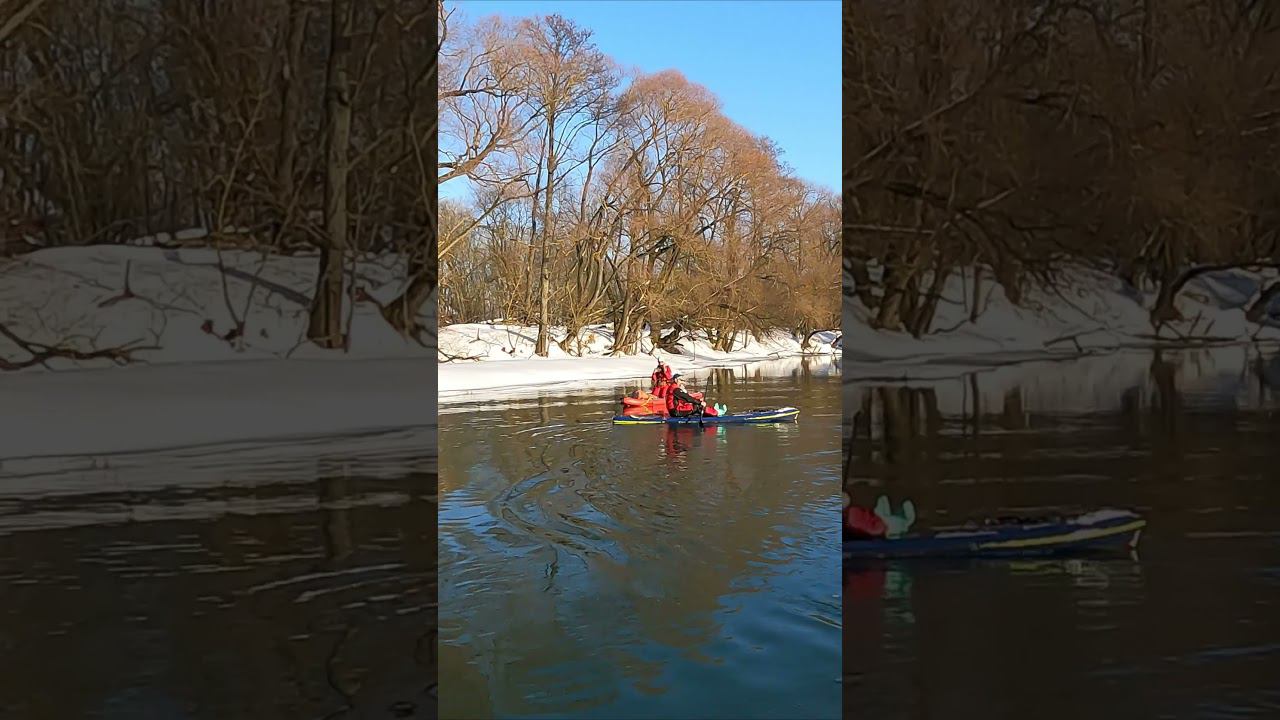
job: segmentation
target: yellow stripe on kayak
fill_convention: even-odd
[[[799,409],[792,410],[766,415],[754,416],[750,418],[749,422],[759,422],[784,418],[798,415]],[[612,423],[622,425],[659,424],[665,424],[668,422],[666,418],[637,420],[620,420],[615,418]],[[718,424],[713,419],[711,424]],[[688,424],[693,424],[691,419]],[[749,424],[747,423],[736,423],[739,424]]]
[[[1024,548],[1088,540],[1131,532],[1145,527],[1147,521],[1140,519],[1121,526],[1091,529],[1082,529],[1056,535],[1030,539],[1023,539],[983,542],[976,543],[978,548],[985,549]]]
[[[774,414],[772,415],[751,417],[751,422],[778,419],[798,415],[798,410]]]

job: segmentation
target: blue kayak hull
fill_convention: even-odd
[[[700,416],[676,417],[660,414],[636,415],[618,415],[613,418],[613,423],[620,425],[658,425],[663,424],[674,425],[727,424],[758,424],[792,422],[797,420],[799,412],[797,408],[788,407],[769,410],[752,411],[743,413],[733,413],[722,416]]]
[[[1006,525],[969,529],[954,529],[890,539],[844,540],[843,545],[843,559],[937,557],[978,558],[999,558],[1058,555],[1116,549],[1135,549],[1146,520],[1135,514],[1125,511],[1106,511],[1082,516],[1068,521],[1018,525]]]

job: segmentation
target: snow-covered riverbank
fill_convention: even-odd
[[[933,332],[921,338],[873,329],[870,314],[860,301],[845,302],[843,349],[846,376],[935,376],[959,367],[988,367],[992,365],[1095,354],[1129,348],[1185,344],[1239,344],[1280,341],[1280,329],[1271,318],[1260,325],[1246,319],[1246,310],[1271,275],[1240,271],[1212,272],[1189,282],[1175,303],[1184,320],[1154,330],[1149,314],[1156,301],[1153,288],[1138,292],[1112,276],[1084,269],[1067,272],[1062,291],[1032,290],[1020,305],[1011,304],[999,286],[989,282],[977,320],[970,322],[972,290],[956,275],[946,285],[932,326]],[[1280,313],[1280,301],[1271,305],[1271,313]]]
[[[395,256],[367,257],[355,266],[355,284],[371,298],[356,303],[350,319],[350,351],[332,353],[304,342],[318,259],[315,255],[268,256],[246,251],[217,251],[205,248],[162,249],[154,247],[88,246],[48,249],[0,262],[0,322],[24,340],[88,350],[127,346],[136,347],[134,359],[150,364],[278,359],[314,359],[333,360],[411,358],[435,359],[435,348],[403,338],[384,321],[375,302],[386,302],[397,296],[403,285],[403,263]],[[52,359],[48,369],[111,367],[110,360],[86,362]],[[0,338],[0,355],[13,360],[23,360],[24,352],[8,339]],[[434,301],[426,303],[419,319],[429,327],[434,326]],[[243,335],[226,339],[239,320],[244,322]]]
[[[676,372],[807,355],[832,355],[838,351],[831,345],[839,335],[835,330],[816,333],[807,349],[801,347],[803,338],[796,338],[785,332],[775,332],[762,342],[749,338],[745,345],[731,352],[718,352],[705,340],[697,339],[680,342],[680,354],[662,351],[630,356],[610,356],[611,332],[609,325],[592,326],[583,331],[582,356],[571,356],[553,343],[546,358],[534,355],[537,328],[508,325],[474,323],[447,326],[439,331],[440,354],[459,359],[439,364],[439,395],[442,402],[466,400],[476,393],[508,389],[607,380],[635,380],[636,388],[646,383],[659,358],[671,365]],[[563,340],[563,330],[552,332],[555,340]]]
[[[7,260],[0,269],[0,323],[26,341],[88,350],[137,345],[132,364],[117,367],[107,360],[81,362],[59,359],[18,371],[0,372],[0,474],[11,473],[34,457],[89,456],[242,443],[287,442],[308,438],[433,427],[436,419],[435,348],[401,338],[386,324],[372,301],[358,302],[351,319],[351,351],[325,351],[303,342],[316,259],[311,256],[263,258],[255,253],[229,251],[221,254],[209,249],[164,250],[151,247],[93,246],[47,250]],[[356,267],[357,283],[381,302],[395,296],[401,283],[397,258],[368,258]],[[14,363],[30,356],[9,340],[0,340],[0,353]],[[244,320],[244,336],[225,340],[237,317]],[[433,326],[434,302],[419,318]]]
[[[438,401],[455,402],[505,391],[609,381],[643,383],[655,364],[655,354],[610,357],[609,326],[594,326],[583,332],[581,357],[553,345],[547,359],[534,356],[535,329],[492,324],[453,325],[439,331],[439,349],[399,337],[382,318],[376,306],[399,293],[403,271],[396,257],[366,258],[356,268],[357,283],[371,299],[358,301],[350,319],[351,351],[324,351],[303,342],[316,258],[303,256],[269,258],[243,251],[92,246],[46,250],[2,261],[0,268],[0,324],[27,341],[86,349],[137,345],[132,364],[118,368],[109,361],[78,362],[62,359],[0,376],[0,460],[58,455],[97,455],[202,445],[366,433],[434,425]],[[1185,320],[1154,334],[1148,319],[1153,294],[1134,292],[1112,277],[1079,271],[1062,293],[1034,292],[1016,307],[993,285],[976,322],[969,322],[966,288],[958,278],[947,287],[931,334],[922,339],[871,329],[867,312],[856,302],[846,306],[841,349],[833,347],[837,331],[819,332],[803,350],[800,339],[782,331],[724,354],[702,339],[685,339],[679,353],[656,352],[679,372],[842,351],[845,379],[952,378],[968,369],[1103,353],[1162,342],[1272,343],[1280,340],[1274,321],[1250,323],[1244,312],[1268,276],[1243,272],[1210,273],[1188,284],[1177,304]],[[24,350],[0,337],[0,355],[13,362],[24,359]],[[429,327],[434,324],[434,302],[419,317]],[[225,339],[238,320],[244,320],[244,335]]]

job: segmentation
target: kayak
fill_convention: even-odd
[[[843,559],[937,557],[1009,557],[1038,556],[1121,548],[1135,549],[1146,522],[1141,516],[1125,510],[1101,510],[1065,520],[1006,522],[974,527],[943,529],[891,539],[856,539],[843,541]]]
[[[666,405],[663,398],[652,396],[643,399],[639,399],[629,396],[623,396],[621,400],[622,405],[627,408],[649,408],[655,411],[660,411],[665,409]],[[703,394],[699,392],[689,393],[693,397],[699,399],[703,399]]]
[[[621,425],[657,424],[680,425],[719,424],[755,424],[795,422],[800,411],[792,406],[774,409],[751,411],[727,414],[723,416],[698,416],[674,417],[663,414],[635,415],[618,415],[613,418],[613,423]]]

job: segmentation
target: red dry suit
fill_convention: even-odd
[[[671,381],[673,372],[670,366],[665,364],[661,364],[651,375],[651,386],[655,388],[659,387],[661,381]]]
[[[665,396],[668,413],[675,415],[685,415],[691,413],[696,407],[696,399],[683,390],[675,386],[670,386]]]

